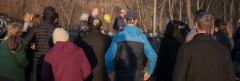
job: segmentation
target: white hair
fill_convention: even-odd
[[[85,13],[84,12],[80,18],[80,20],[84,20],[89,17],[89,15]]]

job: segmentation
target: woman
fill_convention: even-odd
[[[232,38],[232,33],[230,25],[230,23],[224,20],[216,19],[214,25],[215,25],[214,28],[215,33],[214,36],[215,40],[217,41],[228,48],[231,52],[232,48],[233,50],[234,42]]]
[[[26,57],[29,63],[29,64],[25,69],[25,81],[30,81],[30,75],[32,71],[33,65],[34,50],[32,49],[35,49],[35,45],[32,41],[32,43],[30,43],[28,47],[26,49]],[[29,23],[27,30],[28,33],[32,28],[33,27],[36,25],[41,23],[42,21],[42,16],[38,14],[37,14],[33,16],[31,21]],[[23,37],[26,35],[21,36]]]
[[[31,20],[32,20],[33,15],[34,14],[27,12],[24,17],[24,25],[22,30],[23,32],[27,32],[28,26]]]
[[[89,15],[85,13],[84,12],[80,18],[79,31],[81,36],[85,34],[86,34],[91,31],[91,29],[88,25],[88,19]]]
[[[24,70],[27,65],[28,65],[28,61],[26,59],[25,50],[22,46],[20,42],[20,38],[22,31],[22,26],[20,24],[14,23],[10,26],[10,27],[8,31],[7,35],[2,41],[0,45],[0,52],[1,50],[0,59],[0,75],[11,79],[15,81],[24,81]]]
[[[172,81],[172,75],[174,67],[177,54],[178,50],[183,43],[184,43],[184,39],[182,35],[181,34],[180,30],[181,24],[180,25],[179,21],[173,20],[171,20],[167,25],[165,32],[164,37],[161,41],[161,43],[159,53],[157,64],[156,71],[157,69],[158,79],[157,81],[162,81],[160,80],[167,81]]]

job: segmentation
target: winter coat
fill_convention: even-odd
[[[81,48],[77,47],[74,43],[68,42],[62,42],[58,41],[54,46],[46,55],[44,59],[41,76],[43,81],[83,81],[89,76],[91,72],[91,68],[87,58],[86,57],[84,52]]]
[[[229,49],[216,41],[214,39],[212,36],[204,34],[199,34],[195,36],[193,40],[187,43],[182,45],[179,50],[175,66],[173,74],[173,81],[235,81],[235,74],[233,68],[232,59],[231,61],[230,53]]]
[[[91,26],[91,25],[95,17],[93,15],[89,15],[88,20],[88,24],[90,28]]]
[[[50,21],[47,20],[45,21],[44,22],[33,27],[31,31],[30,30],[22,40],[23,46],[27,47],[32,41],[33,38],[34,39],[36,40],[33,40],[34,43],[35,41],[35,47],[36,45],[34,55],[34,63],[42,64],[44,56],[53,46],[54,45],[53,43],[52,34],[54,30],[54,29],[58,27],[57,25]]]
[[[231,51],[233,49],[234,43],[233,39],[227,36],[228,35],[223,32],[219,31],[220,32],[216,32],[214,35],[214,39],[225,46]]]
[[[148,64],[146,72],[148,74],[152,74],[154,70],[156,63],[157,59],[157,55],[153,49],[148,41],[147,37],[142,33],[140,29],[139,29],[135,26],[125,26],[124,30],[115,35],[109,48],[105,55],[105,66],[107,67],[107,71],[108,73],[112,73],[114,70],[115,68],[116,75],[116,81],[142,81],[143,79],[143,69],[145,66],[144,57],[147,57],[148,59]],[[115,67],[113,65],[115,59]]]
[[[197,33],[196,26],[193,26],[190,31],[187,35],[185,40],[185,44],[186,43],[192,40]]]
[[[27,65],[28,65],[28,61],[26,59],[26,55],[25,50],[20,43],[19,45],[15,51],[10,51],[7,46],[6,43],[6,39],[7,41],[8,37],[5,37],[2,41],[0,45],[0,54],[1,52],[0,57],[0,75],[4,76],[11,79],[15,81],[24,81],[24,70]]]
[[[160,76],[157,77],[167,81],[171,81],[172,79],[172,75],[174,67],[176,60],[177,54],[180,47],[184,42],[184,38],[183,37],[178,39],[171,37],[173,36],[168,36],[166,35],[161,41],[161,43],[159,51],[158,59],[157,64],[155,69]]]
[[[120,30],[118,29],[122,26],[125,27],[126,25],[124,21],[124,20],[125,19],[120,16],[119,16],[115,19],[113,27],[115,30]]]
[[[80,46],[81,47],[82,47],[85,52],[86,55],[90,63],[92,71],[91,75],[84,81],[107,81],[108,79],[108,77],[105,66],[104,65],[104,56],[111,43],[111,38],[109,36],[102,34],[100,30],[93,29],[91,32],[83,36],[82,39]]]

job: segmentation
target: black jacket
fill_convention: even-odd
[[[35,47],[36,45],[35,49],[34,56],[34,62],[38,62],[38,64],[42,64],[45,54],[52,48],[54,44],[53,42],[52,35],[55,28],[57,28],[57,25],[52,22],[48,21],[44,21],[44,22],[33,27],[31,31],[28,32],[26,36],[22,39],[22,43],[26,48],[33,38],[35,38],[34,43],[35,41]]]
[[[106,81],[108,80],[107,76],[108,77],[104,63],[104,56],[111,43],[111,38],[109,36],[102,34],[100,30],[93,29],[90,33],[87,34],[82,36],[82,41],[80,43],[80,47],[82,47],[88,59],[91,66],[92,71],[91,75],[84,81]]]
[[[228,35],[223,32],[220,31],[214,34],[214,39],[225,46],[231,51],[233,49],[234,43],[233,39],[227,36]]]
[[[89,27],[91,27],[91,23],[92,23],[95,17],[92,15],[91,14],[88,18],[88,23]]]
[[[160,46],[157,64],[155,69],[160,76],[158,76],[158,79],[163,79],[165,81],[165,80],[169,81],[172,80],[172,75],[174,67],[176,61],[176,57],[179,49],[182,44],[184,43],[184,39],[183,37],[179,39],[174,38],[171,36],[166,36],[161,40],[161,44]]]
[[[213,37],[205,34],[199,34],[195,36],[193,40],[185,44],[183,44],[179,50],[175,66],[173,74],[173,81],[235,81],[235,75],[234,73],[233,66],[230,55],[230,51],[224,46],[216,41],[215,41]]]

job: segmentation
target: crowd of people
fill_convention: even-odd
[[[7,30],[6,35],[1,32],[0,36],[4,37],[0,44],[0,80],[3,81],[236,81],[240,72],[239,60],[240,58],[238,52],[240,49],[240,42],[238,42],[240,37],[240,27],[235,34],[233,32],[229,22],[221,19],[216,19],[209,13],[203,10],[199,10],[196,12],[194,21],[195,25],[191,29],[184,22],[177,20],[172,20],[168,22],[163,38],[161,40],[160,48],[158,53],[154,51],[147,38],[137,26],[138,20],[137,13],[123,9],[119,10],[121,15],[115,18],[113,28],[117,31],[113,38],[106,35],[101,31],[102,19],[98,18],[99,11],[97,7],[93,7],[91,15],[83,13],[80,19],[78,30],[78,36],[73,41],[69,41],[69,33],[58,24],[59,16],[53,7],[48,7],[44,8],[42,15],[29,13],[26,13],[24,19],[25,22],[23,26],[18,23],[12,23],[11,27]],[[240,20],[238,22],[240,26]]]

